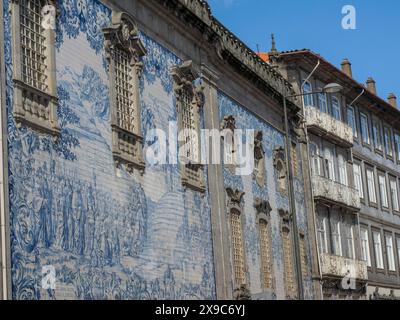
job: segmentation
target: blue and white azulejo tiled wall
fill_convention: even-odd
[[[12,273],[12,291],[14,299],[215,299],[215,289],[209,199],[208,194],[203,196],[189,190],[183,190],[178,166],[147,167],[144,176],[115,170],[111,150],[109,84],[102,29],[110,25],[112,11],[96,0],[58,0],[60,12],[57,22],[56,43],[57,84],[59,101],[58,115],[62,131],[60,142],[55,143],[48,137],[40,135],[26,128],[17,128],[12,117],[13,89],[12,61],[11,30],[9,0],[4,0],[6,50],[8,127]],[[141,87],[143,133],[155,128],[168,131],[168,121],[177,119],[170,68],[180,63],[180,59],[142,33],[142,39],[148,52],[144,60],[145,67]],[[41,285],[44,266],[52,266],[56,272],[56,290],[44,290]]]

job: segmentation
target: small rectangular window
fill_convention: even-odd
[[[338,161],[339,169],[339,173],[340,183],[343,185],[347,186],[348,184],[347,167],[347,163],[345,157],[341,154],[339,154]]]
[[[375,251],[376,265],[378,269],[384,269],[384,265],[382,248],[381,233],[376,231],[373,232],[374,249]]]
[[[362,142],[369,145],[370,143],[370,135],[369,131],[368,118],[366,114],[360,113],[361,131],[362,138]]]
[[[328,251],[328,247],[327,228],[327,218],[324,216],[319,216],[317,220],[318,243],[318,247],[321,254],[325,254],[329,253]]]
[[[400,265],[400,238],[397,238],[397,250],[398,262],[399,267]]]
[[[355,259],[355,252],[354,235],[354,231],[353,226],[346,225],[346,242],[347,258],[351,259]]]
[[[233,211],[230,216],[232,244],[233,259],[234,271],[236,286],[240,287],[241,285],[246,284],[245,277],[244,253],[243,246],[243,240],[242,229],[241,216],[239,212]]]

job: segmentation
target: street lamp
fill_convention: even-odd
[[[286,160],[286,167],[289,177],[289,205],[291,213],[292,221],[292,228],[294,236],[294,241],[296,257],[296,270],[299,293],[299,299],[304,300],[303,284],[301,266],[300,246],[297,219],[295,198],[294,193],[293,174],[291,162],[291,143],[289,126],[287,110],[287,102],[288,98],[301,97],[314,94],[322,93],[329,94],[335,94],[339,93],[343,91],[343,87],[339,84],[335,83],[329,83],[320,91],[304,93],[293,95],[284,95],[283,99],[284,105],[284,113],[285,121],[284,119],[285,130]]]

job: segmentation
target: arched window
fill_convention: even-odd
[[[221,128],[223,131],[222,135],[223,139],[224,161],[224,165],[228,167],[232,174],[234,174],[238,161],[237,143],[235,135],[236,126],[236,122],[235,118],[231,115],[225,116],[223,121],[221,125]]]

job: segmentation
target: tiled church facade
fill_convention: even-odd
[[[232,46],[229,39],[213,40],[216,35],[202,35],[200,28],[212,32],[215,23],[204,1],[191,1],[186,5],[180,1],[108,1],[84,0],[58,1],[55,36],[55,76],[57,103],[57,117],[60,133],[57,139],[27,123],[17,123],[15,115],[15,60],[14,56],[12,10],[19,3],[5,0],[3,4],[4,35],[5,94],[2,107],[6,109],[4,125],[7,135],[8,190],[6,194],[9,216],[9,251],[2,256],[9,267],[2,282],[5,296],[14,299],[209,299],[250,297],[254,299],[299,298],[291,233],[284,249],[282,212],[289,211],[288,193],[280,190],[277,182],[279,173],[273,164],[277,150],[284,147],[282,96],[292,90],[287,82],[240,43],[238,48],[214,48],[219,44]],[[105,33],[120,12],[126,12],[138,26],[138,35],[146,53],[141,57],[142,71],[139,80],[140,114],[144,153],[153,142],[148,137],[150,130],[161,129],[168,133],[170,121],[180,121],[172,69],[190,60],[204,91],[204,102],[199,111],[201,128],[219,129],[226,117],[233,117],[237,129],[255,129],[262,132],[263,165],[264,177],[258,184],[252,175],[239,178],[227,168],[213,165],[204,168],[204,191],[183,184],[184,170],[180,165],[144,165],[143,171],[115,161],[113,142],[110,62],[106,48]],[[311,261],[305,203],[302,196],[303,190],[302,170],[298,170],[294,183],[295,187],[298,225],[302,235],[302,282],[305,299],[312,299],[314,295],[311,280]],[[229,206],[231,192],[244,194],[239,201],[243,251],[243,278],[239,284],[235,274]],[[261,256],[259,225],[261,213],[268,215],[269,257]],[[42,288],[43,271],[49,265],[56,271],[56,290]],[[269,288],[264,287],[262,258],[271,260]],[[243,62],[233,57],[241,49],[249,61]],[[221,38],[231,35],[222,26],[218,26]],[[184,19],[192,25],[185,28]],[[297,168],[303,165],[299,156]],[[253,69],[243,72],[243,66]],[[262,205],[268,205],[268,210],[262,210]]]

